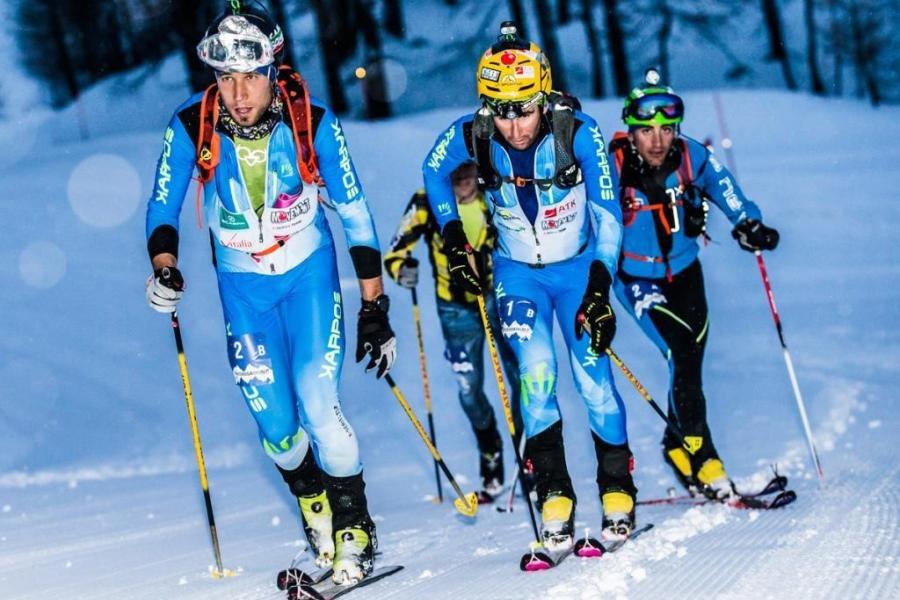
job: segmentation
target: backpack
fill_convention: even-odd
[[[281,65],[277,71],[276,84],[281,91],[297,150],[297,166],[304,184],[322,185],[314,143],[313,118],[308,89],[305,81],[300,74],[286,65]],[[220,135],[216,130],[219,114],[219,92],[217,84],[213,83],[204,92],[200,105],[199,120],[196,127],[196,162],[198,173],[197,213],[198,223],[202,228],[202,191],[205,184],[212,180],[220,159]]]
[[[492,112],[484,106],[476,112],[466,139],[467,146],[477,165],[480,186],[486,190],[496,190],[504,183],[512,183],[521,188],[532,182],[544,191],[554,185],[563,189],[570,189],[581,182],[581,173],[576,163],[573,149],[574,125],[574,112],[582,107],[576,97],[560,92],[551,92],[549,99],[550,106],[549,119],[550,132],[554,135],[554,143],[556,170],[553,178],[531,179],[520,177],[501,177],[496,169],[491,156],[491,141],[495,132]]]

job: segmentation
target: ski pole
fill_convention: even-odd
[[[721,138],[721,145],[725,151],[726,159],[729,169],[736,178],[738,176],[736,161],[732,152],[733,142],[728,134],[723,106],[722,105],[720,96],[718,92],[713,92],[713,97]]]
[[[496,509],[499,512],[513,512],[513,504],[519,478],[519,470],[517,465],[516,475],[510,488],[507,500],[506,506],[497,506]],[[524,434],[520,435],[519,450],[520,454],[524,454],[524,452],[526,441]]]
[[[458,496],[454,501],[454,505],[458,512],[469,517],[474,517],[478,507],[478,501],[475,492],[464,494],[437,449],[431,441],[421,423],[390,374],[384,374],[384,379],[388,384],[425,444],[434,459],[438,464]]]
[[[666,414],[632,372],[611,348],[607,348],[606,353],[632,384],[638,392],[650,405],[654,410],[666,423],[673,432],[678,440],[686,450],[693,454],[693,450],[689,446],[685,440],[685,436],[679,426],[672,420]]]
[[[417,295],[417,289],[411,288],[413,312],[418,345],[419,362],[422,379],[425,404],[431,442],[436,448],[436,438],[432,408],[432,402],[427,367],[421,323],[421,318]],[[440,479],[439,466],[437,460],[434,461],[434,469],[438,498],[438,502],[443,502],[443,494]]]
[[[219,544],[205,465],[189,376],[177,312],[173,311],[171,315],[171,323],[174,333],[182,381],[189,419],[192,432],[194,448],[205,505],[213,550],[217,570],[212,575],[217,578],[234,575],[233,571],[223,569]]]
[[[755,254],[764,286],[770,310],[775,324],[793,391],[811,456],[820,482],[824,480],[824,473],[818,455],[808,419],[804,401],[803,401],[789,351],[785,341],[781,322],[775,302],[774,296],[761,252],[757,250]]]
[[[525,496],[525,500],[529,510],[530,519],[537,546],[542,546],[541,538],[539,534],[533,507],[531,503],[530,492],[525,479],[525,469],[522,455],[516,443],[516,431],[510,402],[505,385],[499,357],[495,341],[490,327],[483,294],[479,294],[477,298],[482,322],[488,344],[489,352],[499,392],[515,455],[520,480]]]

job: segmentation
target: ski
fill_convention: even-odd
[[[596,539],[589,536],[589,531],[586,530],[585,537],[581,538],[575,543],[574,550],[574,554],[581,558],[599,558],[608,553],[614,552],[621,548],[628,541],[633,540],[654,527],[653,523],[649,523],[632,531],[628,537],[621,540],[603,543]]]
[[[636,538],[655,526],[651,523],[636,529],[626,538],[619,541],[602,543],[594,538],[588,537],[586,532],[586,537],[578,539],[572,546],[565,550],[557,552],[552,552],[534,543],[530,552],[523,555],[520,561],[520,570],[527,572],[532,572],[546,570],[556,567],[567,557],[573,553],[582,558],[598,558],[607,553],[615,552],[628,541]]]
[[[794,502],[798,498],[794,490],[783,490],[771,498],[765,495],[743,495],[739,494],[725,499],[713,499],[702,497],[697,497],[673,499],[660,499],[652,501],[645,501],[643,505],[676,504],[685,504],[691,506],[698,506],[717,503],[740,509],[746,509],[769,510],[781,508]]]
[[[668,496],[664,498],[644,499],[636,501],[637,505],[676,504],[682,503],[693,504],[703,504],[708,499],[701,495],[682,494]],[[755,492],[738,494],[742,499],[757,498],[775,493],[779,493],[785,491],[787,487],[787,478],[782,475],[776,474],[764,487]]]
[[[357,583],[349,585],[339,585],[323,579],[316,583],[301,583],[297,585],[292,585],[287,588],[287,600],[333,600],[360,588],[370,585],[398,572],[404,568],[402,565],[376,567],[369,575]]]

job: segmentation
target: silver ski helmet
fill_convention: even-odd
[[[229,6],[211,23],[197,47],[198,58],[218,72],[238,72],[247,73],[255,71],[268,72],[270,66],[277,66],[281,64],[284,53],[284,36],[281,28],[256,1],[249,4],[236,0],[232,0]]]

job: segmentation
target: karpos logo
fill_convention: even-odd
[[[445,133],[441,140],[435,147],[430,155],[428,165],[433,171],[437,172],[447,155],[447,148],[449,144],[455,137],[455,126],[451,126]]]
[[[342,131],[339,121],[336,118],[331,124],[334,139],[338,144],[338,152],[341,159],[339,164],[343,172],[342,181],[347,193],[347,199],[351,200],[361,193],[350,159],[345,137]]]
[[[164,134],[163,152],[160,159],[160,163],[158,168],[157,191],[155,201],[167,204],[169,189],[168,187],[171,180],[171,168],[168,162],[172,151],[172,141],[174,138],[174,132],[170,126]]]
[[[339,292],[333,292],[333,317],[330,329],[330,333],[327,344],[328,351],[324,355],[324,361],[320,366],[319,378],[327,377],[331,380],[335,379],[336,371],[341,351],[341,326],[342,312],[341,297]]]
[[[605,148],[605,143],[598,124],[589,128],[591,135],[596,147],[595,154],[598,160],[597,163],[601,171],[599,182],[601,189],[601,200],[614,200],[615,196],[608,158]]]

